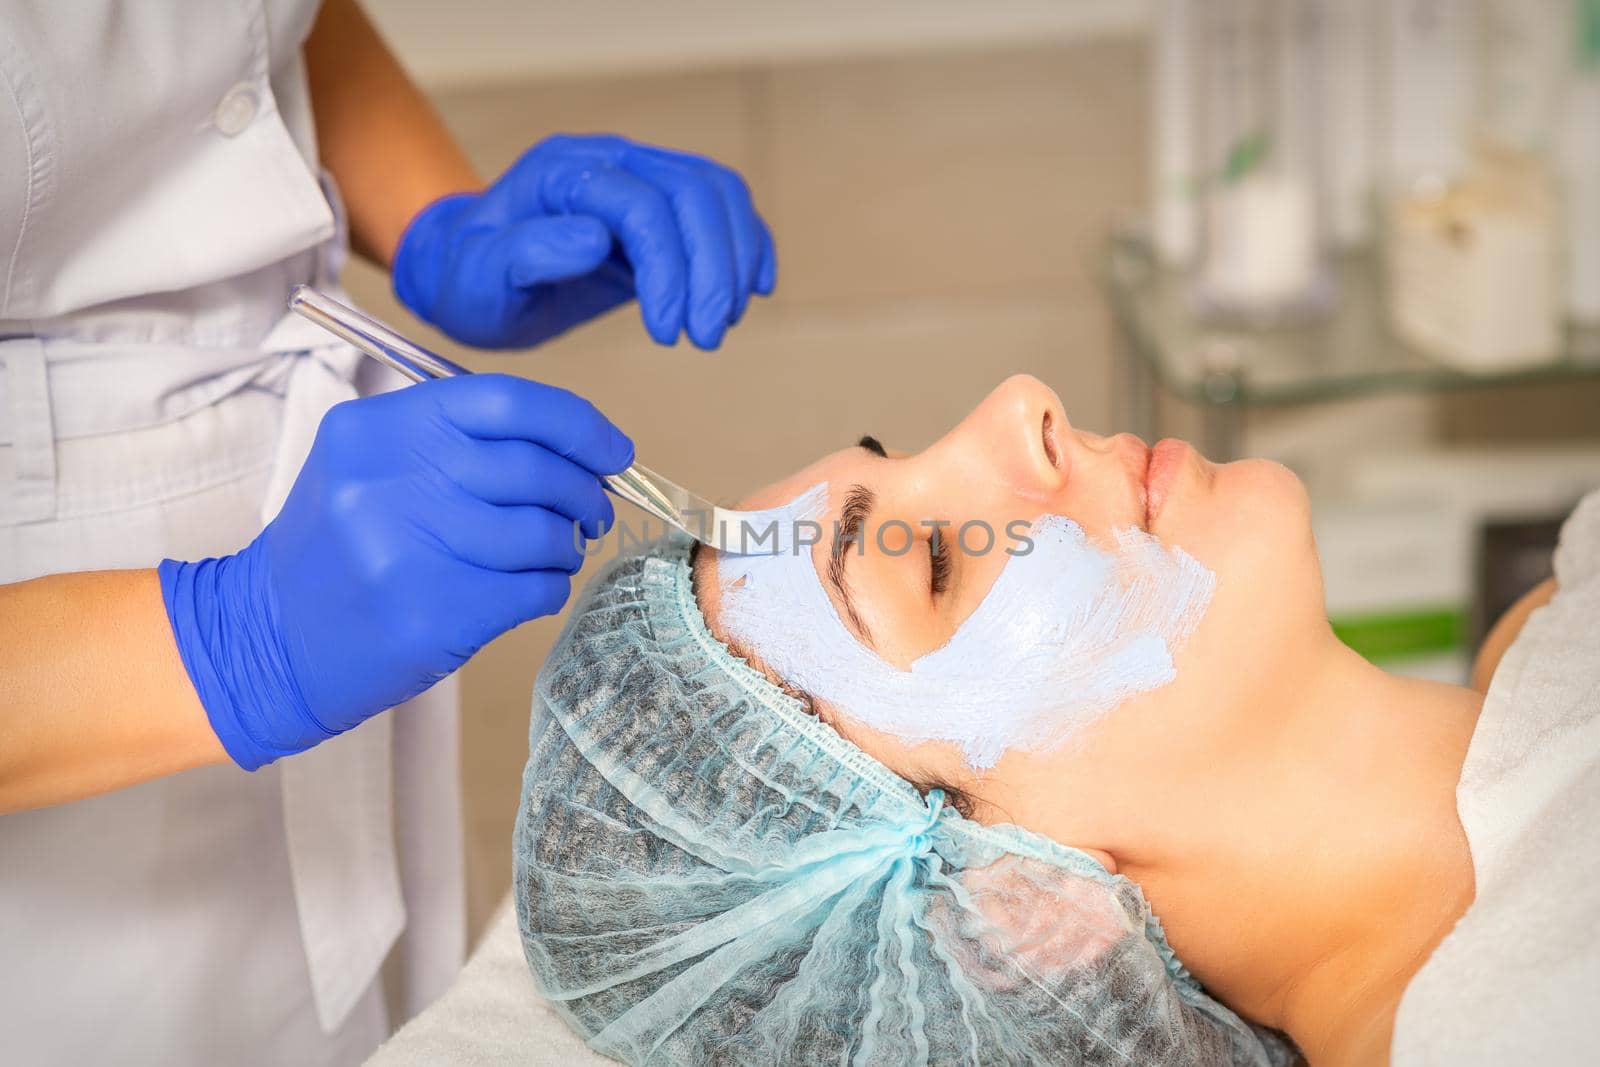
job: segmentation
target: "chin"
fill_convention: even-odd
[[[1195,478],[1164,507],[1152,532],[1167,543],[1180,547],[1209,566],[1216,567],[1243,549],[1252,554],[1311,543],[1310,502],[1302,481],[1283,464],[1263,459],[1251,459],[1215,466],[1206,477]]]

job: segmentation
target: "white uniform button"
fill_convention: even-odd
[[[214,113],[214,123],[220,132],[232,138],[242,132],[254,118],[259,108],[259,98],[255,89],[247,83],[239,83],[232,87],[219,102]]]

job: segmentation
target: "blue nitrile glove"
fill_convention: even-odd
[[[555,136],[532,147],[484,193],[447,196],[418,212],[400,241],[393,267],[395,293],[412,312],[461,342],[485,348],[529,347],[637,296],[646,330],[659,344],[672,345],[683,330],[701,349],[717,348],[728,326],[741,319],[752,294],[770,295],[777,276],[771,233],[755,210],[746,184],[736,172],[706,158],[635,143],[616,136]]]
[[[457,668],[492,638],[526,620],[560,611],[584,554],[574,523],[591,539],[611,524],[614,513],[597,475],[620,472],[632,462],[633,444],[588,402],[563,390],[504,375],[476,375],[429,382],[336,406],[323,418],[312,449],[280,513],[250,545],[234,555],[194,562],[163,561],[158,572],[178,648],[214,729],[231,757],[247,769],[300,752],[424,691]]]

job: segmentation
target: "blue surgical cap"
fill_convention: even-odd
[[[584,592],[539,677],[515,845],[515,895],[524,949],[540,990],[597,1051],[632,1064],[1287,1064],[1293,1047],[1275,1032],[1253,1027],[1206,994],[1177,960],[1139,888],[1077,851],[1015,826],[984,826],[961,816],[934,790],[925,796],[817,719],[708,632],[694,596],[685,540],[674,539],[611,564]]]

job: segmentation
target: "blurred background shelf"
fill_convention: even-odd
[[[1201,410],[1205,454],[1220,461],[1237,457],[1248,409],[1288,407],[1383,393],[1428,394],[1526,384],[1600,380],[1600,339],[1570,332],[1565,350],[1553,360],[1487,372],[1466,371],[1443,362],[1399,340],[1389,328],[1382,299],[1383,287],[1378,258],[1369,252],[1344,255],[1332,261],[1334,298],[1325,314],[1299,321],[1211,320],[1198,312],[1193,297],[1192,275],[1159,265],[1148,239],[1134,231],[1121,231],[1108,242],[1101,267],[1117,329],[1119,397],[1126,427],[1150,441],[1162,436],[1157,389]]]

